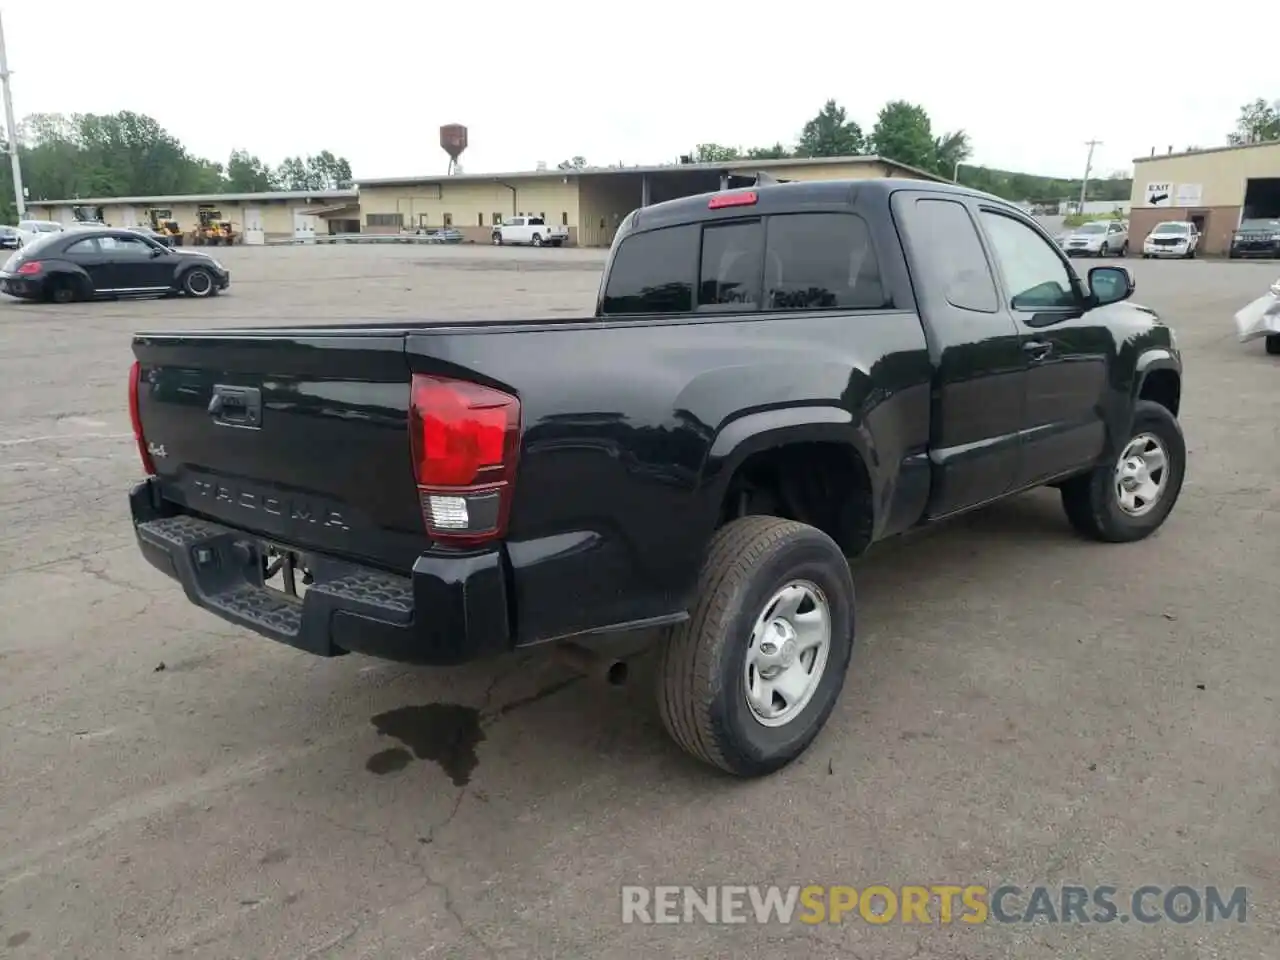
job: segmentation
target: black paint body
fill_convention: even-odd
[[[994,198],[924,181],[888,180],[762,186],[751,217],[793,210],[854,212],[867,222],[892,308],[877,311],[726,314],[272,329],[138,334],[133,349],[144,370],[140,417],[148,441],[165,449],[156,476],[134,494],[136,522],[184,513],[352,565],[413,579],[419,600],[399,643],[379,643],[369,653],[418,662],[449,662],[553,639],[677,621],[686,617],[705,546],[721,519],[730,479],[748,456],[774,447],[820,440],[855,450],[870,477],[873,540],[1089,469],[1119,453],[1144,377],[1156,370],[1181,371],[1171,333],[1150,310],[1124,302],[1094,308],[1082,283],[1077,307],[1033,314],[1012,310],[1003,297],[994,314],[957,310],[928,280],[928,237],[913,236],[900,205],[922,196],[959,200],[974,214],[984,205],[1021,219],[1057,247],[1033,220]],[[428,543],[413,482],[407,423],[411,371],[469,378],[519,395],[523,433],[508,535],[500,544],[459,554]],[[623,222],[609,259],[628,235],[666,225],[743,217],[743,209],[708,210],[705,195],[640,209]],[[219,383],[258,389],[262,401],[260,429],[231,429],[213,422],[206,409]],[[350,629],[344,641],[297,643],[321,654],[368,648]]]

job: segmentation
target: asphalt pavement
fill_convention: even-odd
[[[765,781],[733,782],[685,757],[662,733],[644,660],[622,689],[591,685],[542,653],[449,669],[408,668],[363,657],[319,660],[235,628],[189,605],[178,588],[139,559],[130,530],[125,493],[141,474],[125,402],[133,330],[288,322],[590,314],[603,258],[598,251],[333,247],[219,251],[234,275],[229,295],[206,301],[168,300],[47,306],[0,302],[0,958],[690,958],[873,958],[891,960],[1273,958],[1280,927],[1280,359],[1236,342],[1230,315],[1276,280],[1278,264],[1128,261],[1142,301],[1174,324],[1187,363],[1182,416],[1191,460],[1182,499],[1162,532],[1141,544],[1105,547],[1073,537],[1052,491],[1039,491],[876,549],[856,567],[860,636],[842,701],[803,760]],[[1004,911],[1022,915],[1033,887],[1113,885],[1123,908],[1141,886],[1248,889],[1246,919],[1132,922],[869,922],[854,911],[840,923],[623,923],[623,885],[1021,886]]]

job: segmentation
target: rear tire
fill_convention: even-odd
[[[1280,334],[1272,334],[1265,337],[1265,349],[1267,354],[1272,355],[1280,355]]]
[[[1151,401],[1139,400],[1135,405],[1131,429],[1120,454],[1114,462],[1097,466],[1087,474],[1072,478],[1061,486],[1061,499],[1069,522],[1081,534],[1100,541],[1117,543],[1141,540],[1157,530],[1167,518],[1176,503],[1185,477],[1186,453],[1185,441],[1178,421],[1166,407]],[[1163,466],[1154,466],[1158,456]]]
[[[848,562],[835,542],[816,528],[774,517],[749,515],[723,526],[712,538],[699,577],[691,619],[670,629],[662,644],[658,674],[659,709],[663,724],[676,743],[697,759],[740,777],[764,776],[785,766],[805,752],[825,723],[839,698],[854,643],[854,591]]]
[[[201,267],[196,267],[191,269],[183,276],[182,283],[183,292],[190,297],[203,298],[215,295],[217,290],[213,277],[208,271]]]
[[[68,304],[81,299],[82,287],[71,277],[53,277],[47,282],[46,293],[49,300],[56,304]]]

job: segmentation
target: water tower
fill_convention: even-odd
[[[464,125],[456,124],[448,124],[440,127],[440,146],[450,157],[448,173],[453,175],[459,168],[458,159],[468,146],[468,131]]]

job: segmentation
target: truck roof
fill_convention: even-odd
[[[706,193],[665,201],[635,210],[621,226],[620,234],[717,219],[786,212],[828,210],[851,207],[857,198],[887,198],[892,191],[911,188],[975,197],[1013,209],[1018,209],[997,196],[955,184],[898,178],[868,178],[870,179],[812,180],[765,184]],[[753,194],[756,200],[749,204],[727,206],[715,209],[709,207],[712,197]]]

